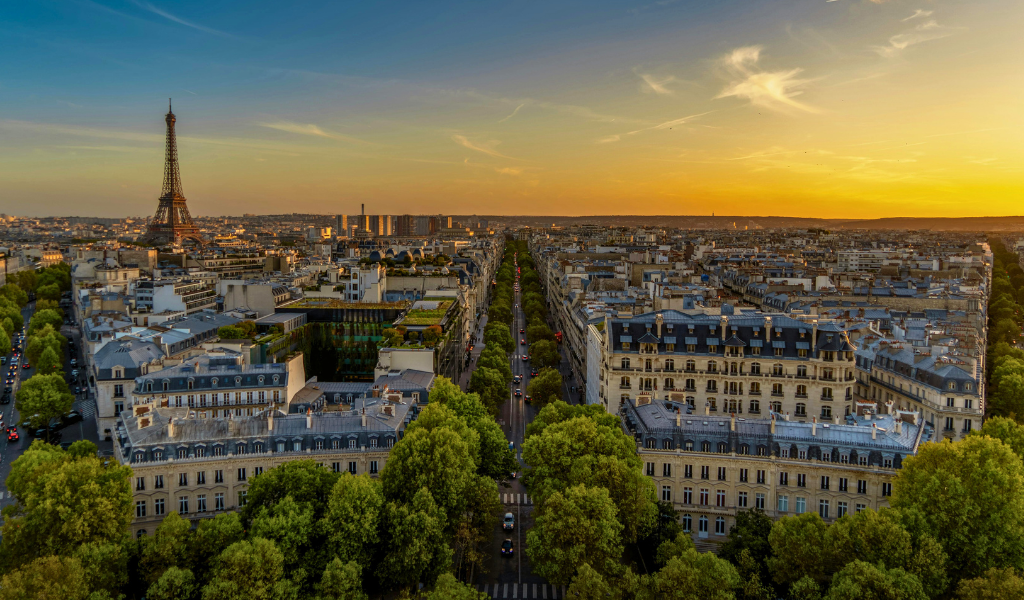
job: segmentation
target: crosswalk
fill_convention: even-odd
[[[528,494],[509,493],[502,493],[502,503],[504,504],[533,505],[533,500]]]
[[[96,412],[95,401],[90,399],[88,400],[82,400],[74,403],[73,406],[74,410],[78,411],[84,418],[95,415]]]
[[[558,586],[550,584],[510,583],[500,584],[481,584],[476,586],[477,590],[486,594],[492,598],[498,599],[557,600],[564,599],[566,595],[566,586]]]

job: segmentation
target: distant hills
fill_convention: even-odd
[[[1024,231],[1024,216],[940,218],[920,217],[890,217],[874,219],[831,219],[761,216],[699,216],[641,215],[571,216],[547,216],[476,215],[471,216],[453,216],[454,220],[468,222],[475,218],[496,222],[514,223],[533,227],[568,226],[587,224],[606,226],[730,229],[781,228],[814,228],[840,230],[861,229],[888,230],[986,231]]]

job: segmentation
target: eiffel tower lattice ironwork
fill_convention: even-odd
[[[201,244],[203,241],[190,215],[182,189],[179,168],[175,132],[176,117],[171,109],[169,100],[169,112],[165,115],[166,129],[165,162],[162,190],[157,211],[149,226],[147,238],[151,241],[166,243],[180,242],[186,239],[191,239]]]

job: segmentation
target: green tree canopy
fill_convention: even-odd
[[[921,583],[915,576],[900,568],[887,569],[861,560],[853,560],[833,577],[832,584],[824,600],[928,600]]]
[[[5,574],[0,582],[0,600],[50,600],[58,598],[62,600],[86,600],[90,598],[90,592],[83,567],[77,558],[51,555],[37,558],[19,568]]]
[[[559,364],[561,360],[557,345],[554,341],[546,340],[539,340],[530,345],[530,355],[532,364],[540,368],[556,368]]]
[[[43,427],[52,420],[70,411],[74,401],[74,396],[70,391],[61,373],[47,374],[38,373],[22,383],[16,394],[16,406],[19,413],[29,420],[34,427]]]
[[[1024,577],[1020,572],[1010,568],[1003,569],[991,568],[980,577],[962,580],[957,590],[956,599],[961,600],[1017,600],[1024,597]]]
[[[735,591],[742,583],[736,569],[728,561],[718,558],[712,553],[701,553],[692,548],[684,551],[680,556],[672,558],[662,569],[652,576],[652,590],[656,598],[687,600],[697,598],[704,600],[734,600]]]
[[[63,317],[54,310],[50,309],[36,311],[30,320],[27,333],[31,335],[49,325],[58,333],[63,323]]]
[[[0,294],[6,297],[20,307],[24,307],[28,302],[28,294],[18,286],[12,283],[8,283],[0,287]]]
[[[562,394],[563,382],[561,374],[557,369],[548,368],[541,371],[537,377],[531,378],[527,387],[527,392],[532,398],[532,402],[537,405],[542,406],[552,402],[562,400]]]
[[[366,475],[358,476],[343,474],[335,484],[330,493],[327,510],[319,525],[327,534],[327,545],[342,563],[355,563],[363,569],[369,569],[372,565],[373,556],[380,542],[380,529],[384,506],[384,500],[379,480],[373,479]]]
[[[431,585],[438,576],[450,569],[452,552],[445,533],[447,522],[443,508],[436,504],[427,488],[420,488],[408,504],[390,501],[386,504],[384,516],[384,533],[387,551],[378,566],[378,576],[385,585],[408,589],[421,582]]]
[[[256,598],[271,600],[290,600],[298,598],[296,587],[284,577],[284,557],[271,541],[260,538],[255,538],[250,541],[244,540],[231,545],[217,558],[214,574],[210,582],[202,590],[202,600],[249,600]]]
[[[51,347],[46,347],[36,362],[37,372],[47,375],[61,372],[62,366],[61,360],[56,351]]]

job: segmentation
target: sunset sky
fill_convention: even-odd
[[[648,0],[401,2],[34,0],[4,3],[0,20],[0,212],[19,215],[149,215],[160,193],[166,99],[173,96],[184,190],[193,215],[290,212],[353,213],[365,202],[369,213],[535,214],[710,214],[839,217],[1024,215],[1024,3],[1019,0],[794,0]]]

